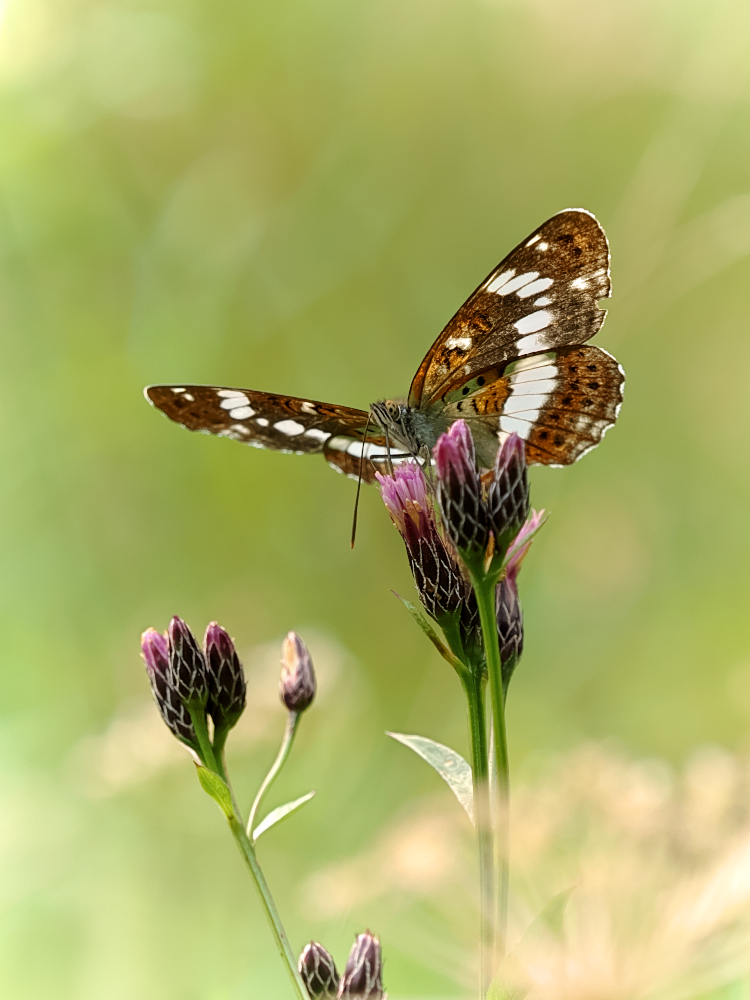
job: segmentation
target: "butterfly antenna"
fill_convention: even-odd
[[[387,459],[389,474],[392,478],[394,475],[394,470],[391,455],[390,441],[387,428],[384,428],[384,432],[386,444]]]
[[[365,447],[367,439],[367,434],[371,420],[371,412],[368,412],[367,420],[363,437],[356,494],[353,516],[351,539],[351,550],[355,545],[357,523],[358,507],[363,476],[365,453]]]

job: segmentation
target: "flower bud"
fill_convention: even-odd
[[[189,713],[169,683],[169,652],[167,636],[159,633],[154,628],[150,628],[141,635],[141,648],[153,694],[163,720],[175,736],[183,742],[195,749],[199,743]]]
[[[290,631],[282,644],[282,666],[279,693],[282,701],[290,712],[300,713],[307,709],[314,699],[316,691],[316,680],[311,657],[304,643],[295,632]]]
[[[349,955],[344,973],[340,981],[338,995],[339,1000],[385,1000],[382,981],[383,965],[379,940],[368,931],[357,937]]]
[[[333,958],[325,948],[315,941],[311,941],[303,950],[298,960],[298,970],[311,1000],[335,1000],[339,984],[339,977]]]
[[[410,564],[421,603],[432,618],[439,621],[441,616],[461,611],[470,589],[463,577],[455,558],[440,536],[427,492],[427,484],[420,466],[414,462],[406,462],[396,467],[393,477],[376,473],[384,502],[405,543]]]
[[[205,631],[204,646],[207,670],[208,692],[207,712],[213,719],[215,730],[222,728],[229,729],[235,725],[246,706],[246,684],[243,669],[233,642],[228,633],[215,622],[211,622]]]
[[[192,632],[185,622],[175,615],[170,622],[168,633],[169,645],[169,683],[183,704],[191,703],[205,706],[208,696],[206,665],[204,656]]]
[[[515,433],[511,433],[498,451],[487,496],[487,503],[489,519],[496,541],[496,550],[505,553],[510,542],[518,533],[529,514],[530,504],[530,495],[524,441]]]
[[[517,569],[509,569],[498,584],[496,591],[496,614],[502,670],[503,687],[506,693],[513,672],[522,655],[524,638],[523,619],[517,586]]]
[[[470,430],[465,421],[459,420],[453,423],[447,432],[441,435],[433,451],[438,481],[438,497],[448,535],[460,552],[482,552],[486,550],[490,535],[488,513],[482,494],[482,485],[477,466],[473,441]]]

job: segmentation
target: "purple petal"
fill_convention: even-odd
[[[166,635],[160,633],[150,627],[141,635],[141,649],[148,673],[152,675],[159,673],[165,675],[169,664],[168,641]]]

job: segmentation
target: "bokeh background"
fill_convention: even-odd
[[[702,748],[741,750],[750,732],[750,318],[750,7],[742,0],[79,0],[4,0],[0,23],[0,609],[1,622],[0,993],[11,1000],[252,1000],[286,996],[288,988],[252,889],[215,806],[199,791],[192,766],[155,717],[138,652],[139,632],[179,612],[199,631],[216,618],[235,635],[250,671],[251,705],[229,752],[235,786],[248,799],[274,754],[285,721],[275,693],[278,641],[292,626],[308,638],[322,688],[272,803],[318,788],[316,800],[260,846],[295,948],[314,935],[344,958],[354,932],[369,925],[384,937],[391,998],[464,996],[458,969],[475,933],[470,889],[440,882],[452,905],[439,906],[435,880],[445,868],[447,792],[427,766],[383,735],[385,728],[427,735],[465,751],[465,722],[458,684],[388,590],[412,587],[403,550],[374,490],[363,494],[357,548],[348,543],[355,487],[316,458],[291,458],[185,432],[148,407],[140,392],[148,382],[222,382],[366,407],[374,399],[403,394],[427,346],[464,298],[505,253],[550,214],[583,205],[604,222],[613,252],[614,298],[599,343],[616,354],[629,374],[623,415],[601,448],[568,470],[533,470],[533,499],[552,514],[521,574],[528,644],[509,696],[509,732],[516,780],[584,741],[609,739],[624,753],[679,768]]]

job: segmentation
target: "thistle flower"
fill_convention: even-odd
[[[333,957],[321,944],[311,941],[303,950],[298,961],[298,970],[311,1000],[336,1000],[339,983],[339,977]]]
[[[168,628],[169,652],[168,684],[185,705],[191,704],[205,706],[208,698],[207,672],[204,655],[188,625],[178,617],[174,615]]]
[[[462,612],[470,591],[456,560],[441,537],[427,493],[427,484],[420,466],[412,461],[396,467],[393,477],[376,473],[383,500],[393,521],[403,538],[420,600],[429,615],[438,622],[444,616]]]
[[[340,982],[338,994],[339,1000],[386,1000],[382,980],[383,966],[380,941],[368,931],[358,935],[349,955],[344,973]]]
[[[169,645],[166,635],[162,635],[153,628],[149,628],[141,635],[141,649],[152,691],[160,713],[165,723],[178,739],[192,748],[197,750],[198,740],[189,713],[169,681]]]
[[[311,657],[303,641],[295,632],[290,631],[282,643],[282,666],[279,693],[282,701],[290,712],[300,713],[306,710],[313,701],[316,691],[316,680]]]
[[[509,572],[515,567],[517,573],[522,562],[529,550],[535,534],[544,520],[545,510],[536,511],[532,509],[527,519],[508,548],[510,555],[507,568]]]
[[[529,514],[530,504],[530,495],[524,441],[515,433],[511,433],[497,452],[492,478],[487,493],[487,507],[489,520],[495,537],[496,549],[503,552],[507,549],[510,541],[520,530]]]
[[[233,642],[227,632],[215,622],[211,622],[206,630],[204,641],[205,658],[207,669],[208,694],[207,711],[213,719],[215,730],[233,728],[246,707],[246,685],[243,669]]]
[[[459,420],[452,424],[448,431],[440,436],[433,451],[438,481],[438,498],[447,532],[452,542],[461,553],[485,552],[490,536],[490,525],[487,507],[482,494],[482,484],[477,466],[474,445],[470,430],[465,421]]]

